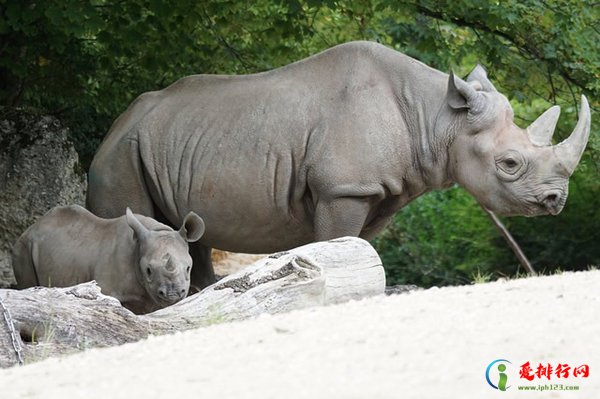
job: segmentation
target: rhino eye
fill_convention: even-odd
[[[191,269],[191,268],[189,265],[186,269],[186,273],[189,273]]]
[[[501,161],[501,165],[500,165],[503,170],[508,173],[513,173],[517,170],[518,164],[518,162],[512,158],[508,158]]]
[[[146,269],[146,273],[149,278],[152,274],[152,271],[150,267],[147,267]]]
[[[526,170],[526,164],[525,160],[521,154],[516,151],[509,151],[496,159],[496,167],[499,173],[498,172],[499,177],[503,180],[509,181],[513,181],[519,178]]]
[[[504,166],[506,166],[508,168],[512,168],[516,167],[518,163],[513,159],[507,159],[503,161]]]
[[[513,174],[517,172],[521,168],[522,164],[521,160],[519,158],[516,154],[510,153],[496,159],[496,166],[504,172],[509,174]]]

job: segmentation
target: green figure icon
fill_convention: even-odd
[[[498,365],[499,376],[498,389],[501,391],[506,391],[507,377],[507,375],[503,372],[506,371],[506,365],[502,364]]]

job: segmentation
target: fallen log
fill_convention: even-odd
[[[74,352],[93,347],[111,346],[139,340],[151,335],[157,335],[205,326],[217,323],[246,319],[263,313],[274,314],[314,306],[333,304],[380,294],[385,291],[385,278],[381,261],[376,252],[367,242],[358,238],[347,237],[329,241],[306,245],[292,250],[271,255],[225,278],[176,304],[146,315],[136,315],[120,305],[119,301],[102,293],[94,281],[67,288],[50,288],[38,287],[22,290],[0,289],[0,367],[7,367],[18,363],[20,358],[26,363],[61,354]]]

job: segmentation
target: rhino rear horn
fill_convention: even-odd
[[[580,160],[587,143],[589,137],[591,120],[589,105],[586,97],[582,95],[578,122],[574,130],[570,136],[561,143],[554,146],[555,152],[559,160],[566,168],[569,174],[572,174]]]
[[[205,231],[205,225],[203,219],[194,212],[189,212],[184,219],[183,223],[179,231],[179,233],[186,241],[190,242],[194,242],[199,240],[203,235]]]
[[[529,137],[533,144],[540,146],[546,146],[551,145],[551,139],[560,115],[560,106],[553,106],[546,111],[539,117],[526,129]]]
[[[144,239],[149,233],[149,231],[138,219],[132,212],[128,206],[126,212],[126,220],[131,229],[134,231],[136,237],[140,240]]]

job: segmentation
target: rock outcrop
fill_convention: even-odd
[[[0,109],[0,288],[8,286],[14,282],[10,257],[12,245],[23,231],[54,206],[69,204],[84,204],[86,184],[85,174],[80,168],[77,153],[68,139],[68,130],[54,117],[37,115],[21,110]]]

